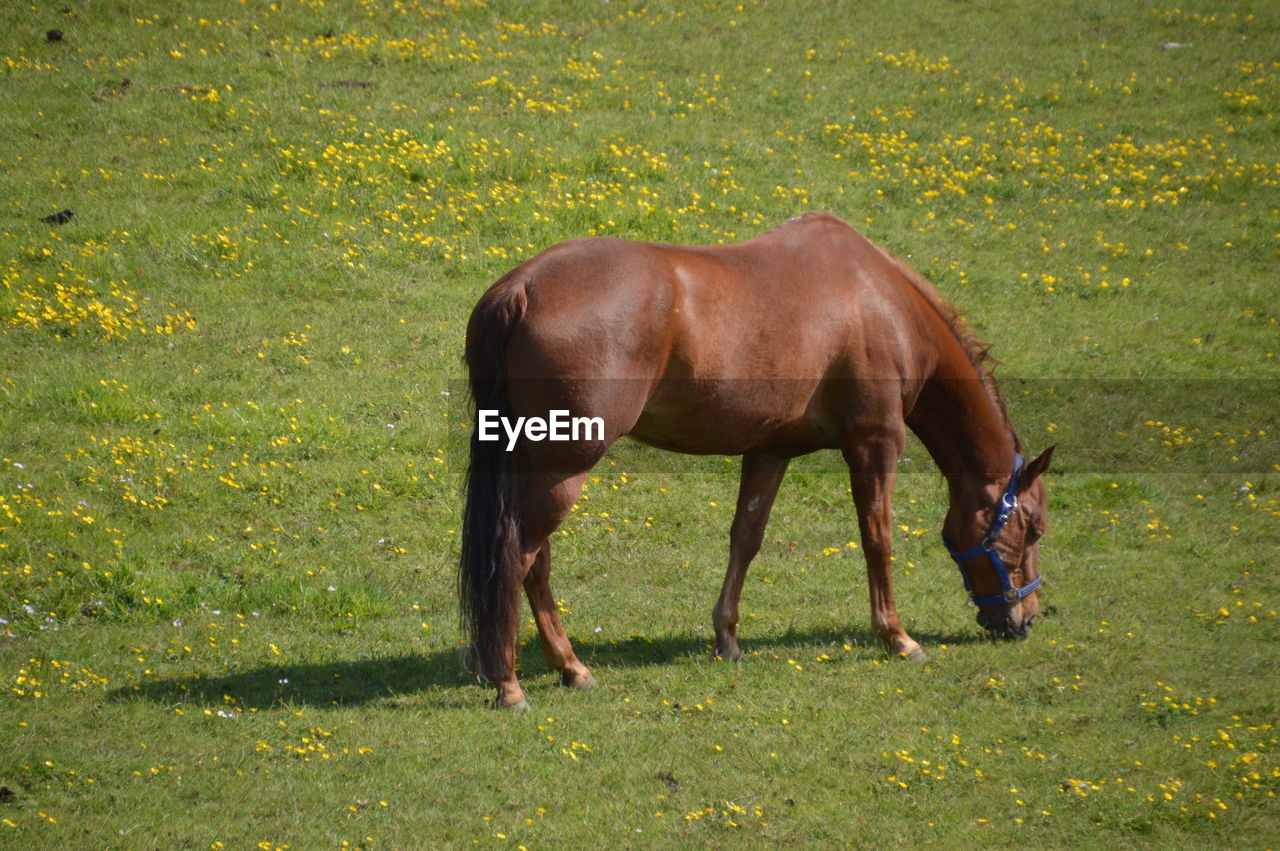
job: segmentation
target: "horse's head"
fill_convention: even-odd
[[[1051,447],[1031,462],[1025,463],[1018,457],[1011,477],[993,501],[989,493],[984,495],[980,503],[969,506],[953,504],[944,524],[944,542],[960,569],[968,592],[978,608],[977,622],[997,637],[1025,637],[1039,611],[1038,590],[1042,578],[1039,569],[1039,541],[1047,526],[1047,495],[1042,476],[1049,466],[1053,451]]]

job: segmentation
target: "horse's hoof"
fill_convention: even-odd
[[[598,683],[595,677],[589,672],[584,675],[561,672],[560,681],[563,687],[577,690],[586,689],[592,689],[597,687]]]
[[[713,650],[711,654],[711,661],[719,661],[740,662],[742,659],[742,652],[737,648],[727,651],[723,651],[719,649]]]
[[[923,650],[923,649],[917,646],[916,648],[908,652],[899,654],[900,657],[908,661],[919,662],[926,661],[928,658],[927,654]]]
[[[530,706],[526,699],[522,697],[517,701],[513,703],[503,703],[501,694],[494,698],[492,706],[493,710],[510,710],[518,712],[528,711]]]

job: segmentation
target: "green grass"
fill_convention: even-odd
[[[1276,689],[1280,482],[1276,449],[1280,18],[1273,4],[955,3],[357,3],[139,4],[68,2],[0,13],[0,684],[0,847],[221,847],[942,844],[1266,847],[1280,831]],[[598,469],[556,543],[553,585],[578,652],[602,681],[591,694],[557,690],[526,625],[522,674],[534,708],[523,716],[485,711],[489,690],[464,674],[453,590],[466,412],[460,391],[462,326],[480,292],[517,261],[561,239],[592,233],[691,243],[743,240],[808,209],[831,209],[926,272],[994,345],[1014,421],[1033,451],[1056,442],[1043,621],[1025,643],[990,643],[980,634],[937,536],[946,493],[919,445],[909,446],[896,498],[898,607],[929,662],[891,661],[872,635],[852,507],[835,457],[795,462],[743,597],[743,665],[709,662],[709,615],[725,562],[737,464],[620,446]],[[76,215],[61,226],[38,221],[67,207]]]

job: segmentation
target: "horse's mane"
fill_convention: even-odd
[[[940,317],[956,338],[1000,415],[1017,451],[1021,452],[1021,444],[1008,416],[1005,402],[992,370],[1001,363],[990,354],[991,344],[983,340],[964,322],[956,308],[943,297],[932,283],[903,260],[885,249],[876,246]]]

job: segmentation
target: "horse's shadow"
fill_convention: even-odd
[[[178,707],[189,705],[210,709],[220,708],[230,712],[241,710],[262,710],[274,707],[338,708],[377,703],[429,690],[442,690],[463,685],[468,681],[460,663],[461,654],[454,650],[425,655],[415,654],[376,656],[321,662],[266,665],[216,676],[181,674],[151,680],[111,691],[108,698],[119,701],[140,700]]]
[[[627,668],[648,665],[662,665],[689,658],[712,660],[713,644],[712,636],[669,635],[653,638],[633,636],[623,640],[610,641],[574,639],[574,647],[580,657],[590,666]],[[790,627],[780,633],[752,638],[739,636],[744,663],[749,664],[753,657],[789,648],[786,652],[794,653],[797,647],[808,647],[817,653],[823,648],[842,647],[847,644],[876,659],[885,658],[886,647],[871,630],[865,628],[843,629],[833,627],[801,629]],[[926,649],[943,644],[950,646],[990,641],[988,637],[975,633],[933,633],[915,630],[912,634]]]
[[[478,682],[468,671],[465,648],[454,647],[427,654],[400,654],[323,662],[268,665],[212,677],[179,674],[116,689],[108,695],[114,701],[141,700],[178,707],[185,705],[230,712],[281,707],[336,708],[388,702],[425,692],[435,692],[439,706],[454,706],[472,702],[456,694],[457,689]],[[689,659],[710,660],[710,639],[682,634],[655,637],[633,636],[623,639],[578,638],[574,644],[582,661],[597,669],[661,666]],[[792,629],[777,636],[741,640],[745,664],[774,650],[807,646],[815,650],[848,644],[862,650],[868,658],[883,658],[884,648],[870,630]],[[990,641],[987,637],[972,633],[931,634],[924,631],[916,635],[926,649],[942,644],[961,645]],[[523,650],[523,678],[535,680],[547,671],[533,640]]]

